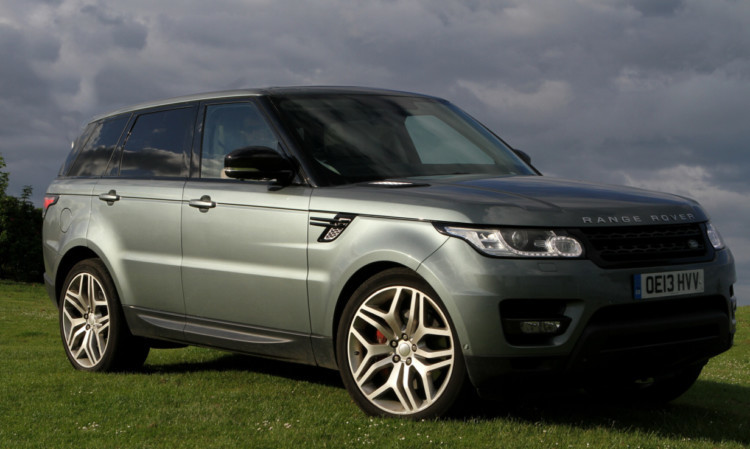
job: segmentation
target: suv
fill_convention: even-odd
[[[482,395],[501,394],[522,385],[574,385],[648,401],[668,401],[682,394],[695,382],[707,360],[731,347],[735,330],[734,259],[701,207],[690,199],[631,188],[607,186],[542,177],[527,158],[448,101],[416,94],[373,89],[320,87],[246,90],[183,97],[123,109],[93,119],[82,133],[46,194],[43,239],[47,289],[59,312],[60,331],[67,356],[76,369],[91,371],[133,370],[142,365],[151,347],[198,345],[336,369],[355,402],[368,414],[424,418],[446,413],[469,383]]]

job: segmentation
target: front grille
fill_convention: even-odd
[[[581,228],[579,232],[585,243],[589,257],[600,266],[604,267],[641,266],[669,264],[691,263],[709,260],[713,257],[713,251],[706,239],[703,225],[697,224],[683,224],[675,225]]]

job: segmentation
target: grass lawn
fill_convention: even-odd
[[[355,447],[580,448],[742,448],[750,444],[750,307],[739,308],[740,328],[732,350],[710,361],[696,385],[685,395],[665,408],[643,409],[586,402],[578,396],[563,393],[548,400],[505,407],[500,404],[482,404],[481,410],[465,417],[422,422],[366,417],[351,401],[334,371],[236,355],[202,348],[152,350],[143,371],[130,374],[96,374],[75,371],[67,361],[59,337],[56,311],[41,285],[0,282],[0,448],[188,448],[221,447],[242,448]]]

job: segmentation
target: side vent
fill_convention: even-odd
[[[349,224],[353,221],[355,215],[341,213],[336,215],[333,219],[329,219],[316,217],[311,217],[310,225],[315,226],[323,227],[325,228],[319,237],[317,242],[329,242],[333,241],[341,235]]]

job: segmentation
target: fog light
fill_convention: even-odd
[[[563,324],[559,321],[546,321],[529,320],[520,322],[520,331],[525,334],[557,334],[560,330]]]
[[[556,337],[564,335],[572,323],[572,319],[564,314],[564,303],[557,301],[548,301],[544,300],[534,301],[506,300],[501,306],[503,332],[507,342],[511,345],[517,346],[532,345],[553,345]]]

